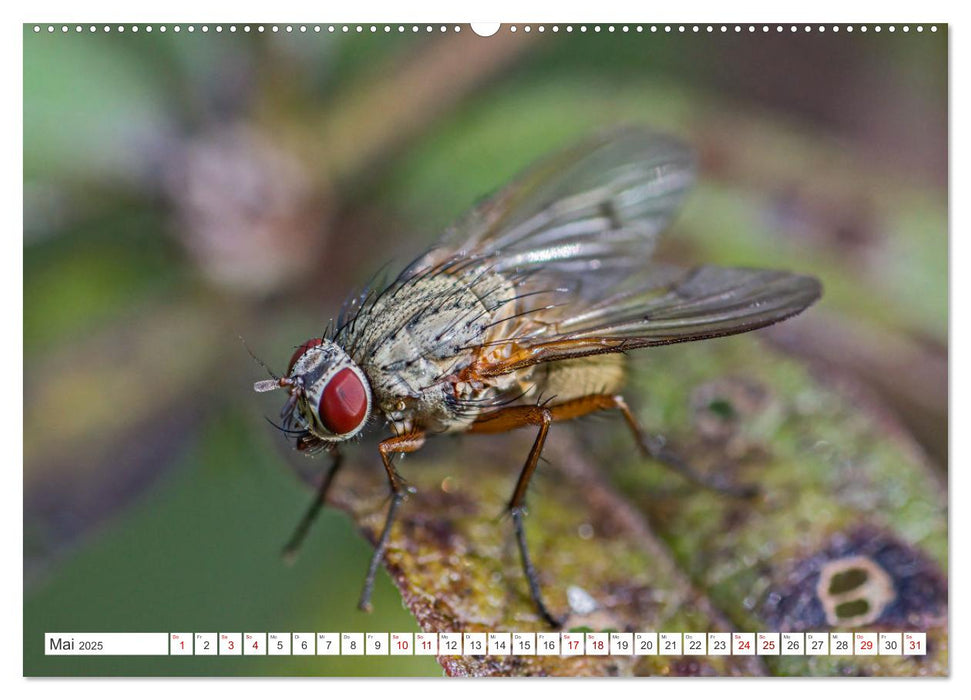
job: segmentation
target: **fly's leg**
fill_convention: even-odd
[[[388,477],[391,493],[391,501],[384,526],[372,556],[358,605],[360,610],[371,611],[371,600],[376,572],[385,552],[397,511],[407,492],[404,480],[399,476],[392,463],[394,454],[415,452],[422,447],[425,441],[425,433],[413,433],[390,438],[379,443],[379,451]]]
[[[295,559],[298,551],[317,516],[325,503],[328,492],[342,464],[342,454],[335,448],[331,453],[332,457],[331,465],[320,485],[314,499],[297,526],[291,537],[283,549],[282,554],[287,563],[292,563]]]
[[[540,409],[539,417],[541,421],[535,440],[518,479],[514,493],[508,505],[508,509],[511,515],[522,565],[530,590],[534,602],[542,617],[553,627],[559,627],[561,623],[550,613],[543,600],[536,571],[529,553],[523,522],[525,495],[531,478],[537,466],[553,417],[551,410]]]
[[[532,599],[541,616],[554,628],[559,627],[562,623],[551,614],[543,599],[536,570],[529,553],[523,521],[525,497],[531,478],[537,466],[551,424],[555,418],[553,410],[538,406],[525,406],[503,409],[472,425],[471,432],[502,432],[529,425],[538,425],[539,428],[534,442],[519,476],[514,492],[507,507],[512,519],[523,570],[528,583]]]
[[[537,466],[552,421],[568,420],[601,410],[616,408],[614,397],[603,395],[589,395],[550,407],[542,406],[519,406],[503,408],[481,416],[469,428],[470,433],[500,433],[531,425],[539,427],[537,435],[520,475],[508,508],[512,518],[523,569],[527,579],[533,601],[541,615],[553,628],[560,627],[562,623],[550,613],[543,600],[536,571],[528,550],[523,521],[525,496],[531,477]]]
[[[620,410],[643,455],[665,465],[688,480],[702,487],[734,497],[751,498],[759,494],[757,486],[735,484],[722,477],[705,475],[697,471],[677,455],[667,449],[661,439],[645,435],[629,407],[621,395],[608,397],[613,404],[613,408]]]
[[[750,497],[758,492],[754,487],[741,487],[720,479],[700,474],[677,456],[663,448],[660,441],[646,439],[625,400],[619,395],[594,394],[575,399],[553,406],[517,406],[498,409],[480,417],[467,430],[471,433],[501,433],[530,425],[539,427],[535,441],[520,475],[513,495],[508,506],[512,518],[523,567],[534,603],[545,620],[554,627],[561,625],[543,602],[535,569],[528,551],[523,523],[525,494],[531,477],[536,468],[550,425],[554,421],[574,419],[597,411],[612,410],[621,411],[641,450],[647,457],[661,462],[691,481],[704,487],[735,496]]]

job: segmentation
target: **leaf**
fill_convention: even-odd
[[[511,521],[501,517],[529,442],[517,439],[497,441],[502,450],[490,449],[483,439],[464,439],[450,458],[411,460],[402,468],[417,492],[404,505],[385,560],[388,570],[422,629],[441,632],[551,631],[532,605],[513,539]],[[589,628],[594,630],[729,631],[728,623],[676,568],[675,562],[655,538],[642,517],[605,483],[588,462],[577,458],[566,479],[540,478],[526,525],[532,552],[538,563],[544,593],[555,614],[565,617],[563,629]],[[685,660],[662,657],[463,657],[439,658],[449,675],[607,675],[762,674],[765,669],[758,660],[737,658]],[[341,487],[334,500],[338,506],[352,513],[366,536],[375,543],[383,523],[387,488],[377,470],[348,469],[352,476],[341,473]],[[567,594],[595,601],[598,609],[584,614],[571,609]]]
[[[812,657],[618,656],[442,657],[440,661],[449,675],[818,675],[851,674],[909,675],[946,673],[946,528],[943,491],[911,440],[861,399],[826,388],[797,363],[777,355],[750,337],[650,352],[648,371],[635,373],[633,394],[644,394],[641,420],[673,437],[672,447],[704,469],[719,467],[740,483],[758,482],[763,492],[753,503],[699,490],[655,465],[641,463],[619,422],[593,419],[553,427],[545,454],[549,461],[534,480],[525,527],[545,597],[554,614],[568,617],[562,629],[689,632],[740,631],[826,631],[834,629],[815,590],[823,569],[836,576],[844,562],[863,561],[875,580],[884,571],[893,595],[866,631],[927,631],[930,653],[925,657]],[[399,466],[417,492],[403,505],[384,560],[406,604],[426,632],[547,631],[531,602],[508,520],[500,517],[532,438],[530,431],[498,439],[468,436],[439,442]],[[331,502],[350,513],[372,544],[383,526],[388,489],[375,453],[371,466],[347,466],[338,479]],[[570,608],[571,596],[595,601],[596,610],[585,614]],[[865,585],[857,597],[877,595]]]
[[[656,469],[641,469],[633,460],[620,458],[611,471],[620,486],[636,501],[693,581],[742,629],[750,631],[927,631],[929,655],[909,657],[766,657],[771,672],[789,675],[914,675],[947,674],[947,512],[945,483],[919,447],[885,410],[857,386],[825,365],[811,371],[797,362],[783,358],[749,337],[691,345],[684,353],[654,352],[642,371],[634,374],[635,387],[648,397],[641,419],[668,435],[674,449],[701,468],[727,470],[734,481],[759,484],[762,494],[756,503],[746,504],[703,492],[685,493],[677,479]],[[842,573],[864,569],[864,581],[841,594],[833,589]],[[833,615],[832,606],[866,601],[868,613],[860,617]],[[720,404],[730,404],[733,416],[725,418]]]

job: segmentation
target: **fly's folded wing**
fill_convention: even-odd
[[[607,132],[544,159],[454,225],[432,251],[418,260],[403,273],[406,278],[430,267],[470,260],[482,260],[491,270],[521,279],[534,279],[533,286],[570,290],[586,301],[600,298],[607,290],[639,268],[643,268],[651,256],[658,234],[667,226],[694,180],[694,159],[689,148],[677,140],[642,129],[630,127]]]
[[[481,376],[497,376],[534,364],[585,356],[738,334],[770,325],[799,313],[816,301],[821,295],[821,284],[816,278],[781,271],[705,266],[686,271],[670,266],[658,266],[645,271],[638,284],[571,313],[561,311],[554,320],[551,309],[537,309],[532,320],[533,332],[493,342],[514,343],[519,349],[502,360],[475,368]]]
[[[769,325],[802,311],[818,298],[822,289],[815,278],[782,272],[737,268],[702,267],[690,270],[650,262],[657,236],[670,221],[695,178],[692,152],[682,142],[641,129],[625,128],[605,133],[546,158],[468,215],[447,233],[438,246],[411,264],[388,289],[408,289],[439,274],[457,277],[481,302],[434,338],[454,351],[476,349],[472,346],[453,347],[455,328],[472,329],[484,339],[477,346],[506,346],[480,356],[475,369],[482,376],[498,376],[537,363],[735,334]]]

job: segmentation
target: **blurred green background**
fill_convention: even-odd
[[[642,123],[683,136],[699,151],[700,182],[660,253],[672,260],[799,269],[822,277],[827,292],[818,310],[795,327],[780,326],[771,342],[866,388],[900,421],[945,475],[947,464],[947,31],[795,32],[638,32],[634,26],[509,32],[482,39],[463,29],[348,31],[230,31],[173,29],[47,32],[24,27],[24,553],[24,672],[29,675],[192,674],[439,675],[434,657],[147,658],[44,657],[41,644],[46,631],[418,631],[383,571],[369,616],[354,607],[371,550],[343,514],[325,510],[294,567],[284,565],[278,554],[311,496],[294,469],[308,466],[263,419],[278,412],[275,398],[254,396],[251,382],[264,377],[239,340],[278,370],[303,340],[318,335],[343,299],[382,265],[406,262],[464,210],[538,156],[612,123]]]

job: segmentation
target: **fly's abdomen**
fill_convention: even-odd
[[[553,362],[531,368],[521,376],[520,381],[524,390],[521,401],[526,404],[549,401],[549,405],[555,405],[594,394],[605,395],[616,393],[623,387],[626,376],[626,356],[619,354],[604,354]]]

